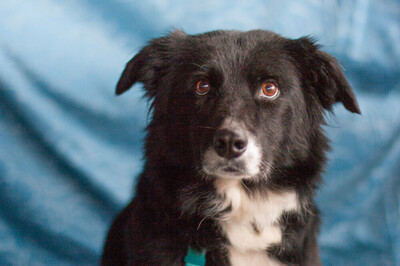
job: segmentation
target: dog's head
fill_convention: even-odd
[[[324,123],[324,111],[331,110],[333,103],[342,102],[345,108],[354,113],[360,113],[356,99],[337,62],[333,57],[322,51],[308,37],[294,40],[287,39],[271,32],[258,30],[248,32],[220,31],[191,36],[180,31],[176,31],[165,37],[153,40],[136,55],[127,65],[118,83],[116,93],[120,94],[126,91],[136,82],[143,82],[148,97],[153,100],[153,118],[150,125],[146,149],[152,158],[158,158],[166,163],[195,169],[209,177],[220,178],[250,179],[267,177],[275,169],[282,171],[299,165],[310,160],[324,160],[324,153],[328,146],[320,125]]]

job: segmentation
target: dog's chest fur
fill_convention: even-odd
[[[245,191],[246,189],[239,180],[217,180],[215,184],[218,192],[223,197],[223,202],[220,206],[224,208],[231,206],[231,211],[222,217],[220,223],[223,231],[231,245],[229,248],[229,258],[232,265],[280,265],[280,263],[269,257],[266,251],[271,245],[280,243],[282,239],[282,232],[279,224],[279,220],[283,212],[288,211],[299,211],[299,200],[297,195],[294,191],[276,192],[268,191],[265,195],[257,194],[250,194]]]

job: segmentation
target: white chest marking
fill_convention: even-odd
[[[230,248],[229,252],[229,256],[230,262],[232,266],[283,266],[284,264],[273,258],[268,256],[266,252],[264,251],[240,251],[234,248]]]
[[[297,211],[300,209],[298,195],[293,191],[287,191],[278,193],[270,191],[266,195],[253,195],[249,197],[244,190],[239,180],[217,180],[215,184],[219,193],[224,196],[224,202],[223,207],[232,206],[232,211],[225,216],[220,222],[223,230],[231,244],[230,253],[230,257],[232,265],[277,265],[278,262],[271,259],[267,254],[265,250],[273,244],[278,244],[281,242],[282,234],[278,221],[284,211]],[[247,263],[243,264],[244,259]]]

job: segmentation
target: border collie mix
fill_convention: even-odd
[[[184,265],[184,258],[189,248],[206,251],[206,265],[321,265],[316,237],[319,225],[318,211],[313,199],[326,161],[326,155],[329,145],[323,130],[325,110],[331,111],[335,102],[342,102],[345,108],[354,113],[360,113],[356,99],[337,61],[319,48],[310,38],[288,39],[268,31],[256,30],[247,32],[231,31],[218,31],[192,36],[177,30],[164,37],[153,40],[128,63],[118,83],[116,94],[121,94],[137,82],[143,83],[148,97],[152,102],[152,119],[147,129],[144,170],[139,179],[134,200],[116,217],[108,234],[102,260],[102,265]]]

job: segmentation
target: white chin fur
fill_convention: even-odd
[[[262,155],[260,147],[256,143],[254,139],[250,136],[248,140],[248,144],[245,152],[239,157],[232,160],[228,160],[222,157],[220,157],[212,147],[208,148],[203,158],[202,166],[204,171],[208,174],[219,178],[228,179],[243,179],[250,178],[256,175],[260,172],[260,166]],[[229,167],[236,167],[239,166],[240,170],[239,172],[234,172],[224,171],[224,168]]]

